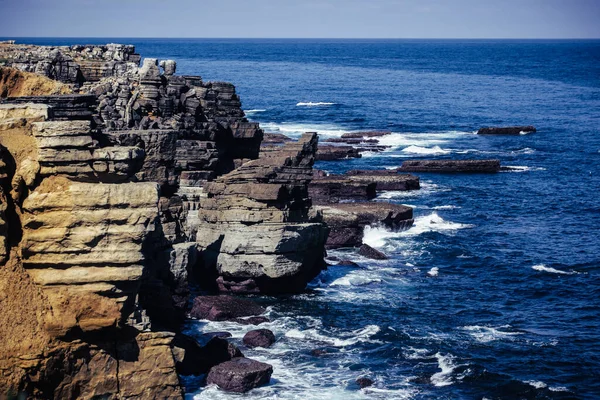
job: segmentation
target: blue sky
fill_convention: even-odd
[[[40,36],[75,37],[212,37],[235,38],[509,38],[600,38],[600,0],[297,0],[19,0],[0,0],[0,37]]]

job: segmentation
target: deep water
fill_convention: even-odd
[[[272,349],[243,350],[247,356],[272,363],[275,369],[271,385],[242,396],[249,398],[344,399],[360,398],[453,399],[559,399],[600,398],[600,41],[418,41],[262,40],[22,39],[41,44],[62,44],[115,41],[135,44],[143,56],[177,59],[178,73],[202,75],[205,80],[223,80],[235,83],[249,118],[261,123],[265,130],[295,136],[304,131],[318,131],[325,138],[356,130],[389,130],[395,133],[382,139],[394,149],[352,161],[319,163],[318,167],[335,173],[354,168],[396,167],[406,158],[499,158],[504,165],[519,167],[516,171],[485,175],[420,174],[423,188],[416,193],[381,193],[378,199],[415,206],[416,225],[404,233],[393,233],[377,227],[369,230],[365,241],[393,256],[390,261],[367,261],[346,250],[330,253],[356,260],[362,268],[331,267],[316,279],[305,294],[286,298],[262,298],[274,322],[265,325],[280,339]],[[536,125],[538,133],[507,137],[480,137],[473,133],[482,125]],[[189,332],[230,330],[237,342],[249,328],[225,323],[189,322]],[[191,380],[186,381],[197,399],[234,398],[213,388],[200,388]],[[364,375],[376,380],[371,389],[358,390],[353,380]],[[318,357],[310,352],[315,348],[327,351]]]

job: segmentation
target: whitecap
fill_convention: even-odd
[[[539,167],[519,166],[507,166],[503,167],[502,172],[519,172],[538,171],[545,171],[546,169],[547,168]]]
[[[407,153],[415,154],[432,155],[443,154],[447,154],[451,152],[451,150],[443,149],[439,146],[435,146],[431,148],[424,147],[412,145],[408,147],[407,147],[402,150],[402,152]]]
[[[473,326],[467,326],[460,328],[466,331],[479,342],[484,343],[502,339],[507,339],[517,335],[522,335],[522,332],[512,332],[499,330],[502,329],[511,328],[508,325],[502,326],[496,328],[487,326],[481,326],[475,325]]]
[[[300,107],[303,106],[308,107],[312,107],[329,106],[336,105],[336,103],[330,102],[299,102],[295,105]]]
[[[568,392],[569,390],[569,389],[563,386],[557,386],[553,387],[549,387],[549,390],[555,392]]]
[[[345,347],[354,345],[363,342],[377,342],[370,339],[370,338],[381,330],[378,325],[369,325],[364,328],[353,331],[345,338],[339,338],[322,334],[315,328],[303,330],[297,329],[291,329],[285,333],[285,337],[289,338],[326,343],[336,347]]]
[[[454,358],[451,354],[445,355],[440,354],[442,353],[436,353],[435,356],[438,362],[438,366],[442,371],[438,372],[431,376],[431,382],[434,386],[439,387],[447,386],[453,384],[452,374],[457,367],[464,366],[462,365],[454,365]]]
[[[434,267],[430,269],[431,270],[427,272],[428,275],[432,277],[435,277],[439,275],[439,269],[438,267]]]
[[[548,267],[543,264],[540,264],[532,266],[532,269],[536,270],[536,271],[553,273],[558,274],[570,275],[574,274],[578,274],[578,272],[574,271],[565,271],[554,269],[556,268]]]
[[[378,278],[371,278],[363,276],[356,274],[349,274],[345,276],[337,279],[330,284],[330,286],[362,286],[374,283],[380,283],[383,281]]]
[[[291,137],[299,137],[306,132],[317,132],[320,137],[341,137],[344,133],[351,132],[343,127],[335,124],[317,124],[295,123],[279,123],[267,122],[260,124],[262,129],[266,132],[277,133],[281,133]]]
[[[265,109],[253,109],[251,110],[246,110],[244,111],[246,115],[253,115],[258,113],[262,113],[268,111]]]
[[[431,195],[429,194],[440,192],[447,192],[452,190],[448,187],[447,187],[436,184],[429,182],[425,181],[420,183],[420,190],[393,191],[382,191],[377,194],[377,199],[398,199],[410,197],[417,197]]]
[[[436,210],[451,210],[460,208],[460,207],[452,205],[444,205],[442,206],[437,206],[431,207],[431,209]]]
[[[528,381],[524,381],[524,383],[526,383],[534,387],[534,388],[539,389],[546,388],[547,386],[547,384],[541,381],[535,381],[532,380]]]
[[[389,146],[396,149],[401,147],[414,146],[419,146],[423,147],[440,145],[445,144],[451,141],[476,138],[475,132],[447,131],[445,132],[436,132],[414,133],[410,132],[404,133],[394,133],[377,138],[379,144]]]
[[[475,225],[458,223],[445,220],[436,213],[438,212],[434,212],[428,215],[417,217],[413,225],[409,230],[399,233],[400,235],[407,236],[413,236],[432,231],[441,233],[457,231],[457,230],[469,228],[473,228]]]

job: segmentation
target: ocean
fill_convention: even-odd
[[[361,130],[387,130],[394,133],[381,139],[392,149],[349,161],[317,163],[316,168],[338,173],[349,169],[394,168],[408,158],[496,158],[514,170],[495,174],[421,174],[421,191],[381,193],[375,201],[389,201],[414,206],[415,225],[406,232],[395,233],[374,226],[366,232],[365,242],[387,253],[392,259],[372,262],[348,250],[330,251],[331,255],[355,260],[360,268],[332,266],[313,281],[304,295],[256,298],[267,307],[272,322],[260,326],[273,330],[279,341],[270,349],[243,350],[246,356],[274,365],[272,384],[240,397],[252,399],[555,399],[600,398],[600,78],[600,41],[530,40],[266,40],[194,39],[19,39],[23,43],[46,44],[133,43],[142,56],[176,59],[178,73],[235,83],[248,118],[261,123],[262,129],[295,137],[306,131],[318,131],[323,139]],[[212,331],[230,331],[238,344],[249,327],[231,323],[189,321],[187,331],[195,335]],[[538,131],[527,135],[487,137],[475,135],[477,128],[500,125],[535,125]],[[198,379],[185,379],[190,399],[238,399],[215,388],[200,388]],[[362,376],[374,379],[374,386],[360,390],[354,380]]]

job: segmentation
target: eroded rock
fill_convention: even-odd
[[[267,384],[270,380],[273,370],[271,365],[246,358],[235,358],[230,361],[218,365],[212,368],[209,373],[207,379],[207,384],[215,384],[223,390],[231,392],[243,393],[260,386]]]

